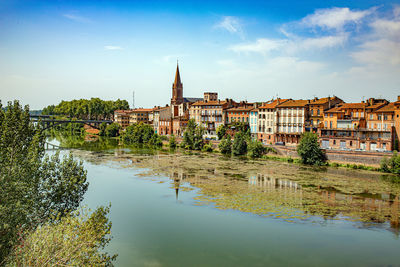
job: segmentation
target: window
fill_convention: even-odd
[[[370,114],[370,118],[372,121],[373,117],[373,114]]]
[[[320,114],[320,110],[318,108],[317,113],[318,117]]]
[[[384,120],[388,120],[388,115],[384,115]]]
[[[330,128],[332,128],[332,120],[330,123]]]
[[[327,123],[328,124],[326,120],[325,122],[325,127],[327,127]]]
[[[382,115],[378,115],[378,120],[382,120]]]
[[[332,112],[330,115],[331,119],[333,116]]]

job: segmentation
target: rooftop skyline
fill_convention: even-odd
[[[132,103],[132,91],[135,91],[135,106],[148,107],[169,103],[178,58],[181,79],[185,97],[202,97],[204,91],[218,92],[220,99],[231,98],[235,100],[266,101],[273,97],[301,99],[336,95],[347,102],[357,102],[370,97],[383,97],[393,102],[400,93],[400,1],[312,1],[301,2],[293,1],[220,1],[216,3],[212,1],[149,1],[144,3],[115,1],[1,1],[0,6],[0,89],[2,101],[18,99],[36,109],[65,100],[95,97],[106,99],[125,99]]]

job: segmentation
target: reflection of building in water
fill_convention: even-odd
[[[389,219],[390,223],[393,228],[399,228],[400,224],[399,219],[399,208],[400,210],[399,196],[392,196],[388,194],[384,193],[375,195],[371,195],[371,197],[360,195],[354,195],[344,194],[336,191],[330,190],[324,190],[319,192],[322,199],[325,204],[333,206],[337,205],[337,201],[346,201],[350,207],[351,205],[362,211],[366,212],[371,211],[376,212],[379,214],[384,214],[385,220]],[[379,221],[372,213],[371,215],[371,221]]]
[[[194,175],[191,175],[184,173],[183,169],[174,169],[169,175],[170,179],[173,180],[174,184],[175,194],[176,192],[176,198],[178,201],[179,190],[181,183],[185,182],[185,180],[188,182],[192,183],[195,182],[199,182],[196,180],[200,180],[199,178]],[[190,182],[189,180],[190,178]]]
[[[281,179],[269,177],[267,175],[259,174],[255,175],[257,176],[253,176],[249,178],[248,182],[250,185],[254,185],[264,187],[275,188],[279,188],[283,189],[284,188],[293,189],[294,191],[302,189],[301,188],[301,186],[297,183],[293,181],[286,179]]]

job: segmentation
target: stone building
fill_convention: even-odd
[[[285,103],[291,99],[282,99],[278,98],[267,103],[263,105],[258,108],[258,123],[257,136],[258,140],[265,144],[275,143],[276,141],[275,135],[277,131],[277,111],[276,107],[280,104]]]
[[[149,114],[153,112],[153,109],[149,109],[140,108],[136,109],[130,110],[129,120],[129,124],[143,123],[148,124],[149,124]]]
[[[114,113],[114,122],[118,123],[124,130],[128,125],[129,127],[130,122],[130,118],[131,110],[115,110]]]
[[[203,126],[206,131],[205,135],[211,137],[216,137],[216,130],[220,125],[224,125],[227,120],[226,115],[226,110],[236,104],[232,99],[227,99],[223,101],[219,100],[215,100],[209,101],[210,93],[205,93],[203,101],[198,101],[194,103],[190,106],[189,115],[189,119],[194,119],[197,124]],[[217,93],[213,93],[213,99],[218,98]]]
[[[393,148],[395,134],[394,119],[395,105],[390,103],[386,100],[369,98],[369,101],[357,103],[343,103],[329,110],[324,112],[324,124],[319,133],[321,147],[329,149],[344,150],[377,151],[391,151]]]
[[[276,142],[281,142],[287,145],[296,145],[300,142],[301,134],[305,132],[305,126],[308,121],[309,117],[309,109],[310,100],[289,100],[276,106],[277,113],[276,122],[276,131],[275,138]]]
[[[310,127],[309,131],[313,131],[316,132],[317,128],[321,126],[320,124],[323,124],[324,120],[324,112],[334,107],[339,104],[344,102],[343,100],[335,96],[331,97],[320,98],[315,98],[312,100],[310,100],[309,109],[309,125],[305,125]]]

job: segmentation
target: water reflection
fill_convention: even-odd
[[[330,209],[329,216],[333,218],[338,215],[347,216],[354,216],[357,212],[360,220],[383,223],[389,221],[392,228],[399,229],[399,212],[400,208],[399,195],[394,195],[389,193],[373,194],[364,193],[362,194],[346,194],[338,191],[333,188],[325,189],[320,186],[313,187],[310,183],[306,194],[305,202],[300,207],[305,208],[310,204],[307,198],[314,197],[314,204],[319,203],[329,208],[330,207],[338,211],[333,213]],[[298,203],[303,201],[303,193],[302,186],[296,182],[286,179],[280,179],[271,177],[268,175],[258,174],[248,179],[248,184],[260,188],[265,193],[269,193],[272,191],[278,191],[280,196],[288,202]],[[314,190],[317,194],[318,198],[311,194]],[[321,208],[322,211],[327,209]],[[321,214],[325,216],[327,214]]]
[[[317,217],[326,220],[348,220],[360,222],[365,227],[370,227],[372,222],[387,226],[396,232],[399,228],[399,205],[400,185],[381,179],[381,174],[365,171],[328,168],[316,171],[312,168],[279,162],[269,161],[242,161],[234,158],[228,159],[212,154],[200,154],[170,153],[161,151],[122,149],[113,149],[113,153],[102,153],[95,149],[96,153],[91,152],[81,153],[84,158],[96,164],[103,164],[133,168],[141,172],[136,175],[146,179],[151,179],[169,177],[174,194],[177,201],[183,191],[198,189],[194,198],[197,205],[206,205],[210,204],[219,209],[231,209],[291,221],[308,220]]]

